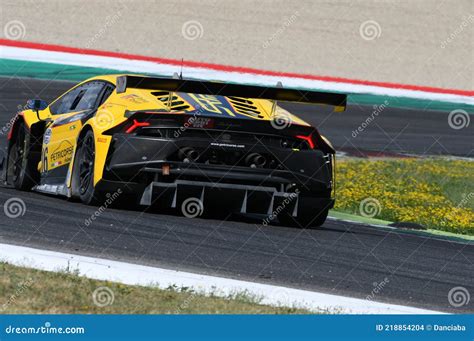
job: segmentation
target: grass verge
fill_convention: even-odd
[[[165,290],[151,287],[130,286],[112,282],[93,280],[67,272],[50,272],[14,266],[0,261],[0,314],[132,314],[269,314],[299,314],[308,312],[300,309],[283,307],[273,307],[260,304],[258,299],[245,294],[236,294],[226,298],[198,294],[188,288],[171,287]]]
[[[387,160],[351,159],[339,161],[336,168],[337,192],[335,211],[343,212],[373,218],[397,222],[408,222],[420,224],[427,228],[463,234],[474,235],[474,162],[459,160],[450,160],[438,158],[428,159],[391,159]]]

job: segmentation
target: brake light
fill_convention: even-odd
[[[129,134],[136,130],[137,128],[142,127],[150,126],[150,123],[148,122],[140,122],[135,119],[134,118],[133,123],[125,132],[128,134]]]
[[[303,140],[307,142],[311,150],[315,148],[314,140],[313,142],[312,135],[307,136],[301,135],[297,135],[296,138]]]

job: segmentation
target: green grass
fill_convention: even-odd
[[[5,314],[231,314],[300,314],[309,312],[301,309],[282,307],[273,307],[260,304],[259,299],[243,293],[237,293],[226,298],[197,294],[188,288],[171,287],[165,290],[152,287],[130,286],[112,282],[93,280],[67,272],[50,272],[42,271],[0,263],[0,313]],[[102,307],[95,303],[112,303]],[[97,294],[95,302],[93,297],[95,290]],[[113,302],[109,299],[113,296]]]
[[[350,159],[344,159],[338,162],[336,169],[337,193],[335,210],[341,212],[396,222],[409,222],[421,224],[427,228],[432,229],[464,234],[474,235],[474,162],[459,160],[451,160],[440,158],[430,158],[428,159],[390,159],[386,160]]]

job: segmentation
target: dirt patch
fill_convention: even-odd
[[[131,53],[291,72],[334,76],[469,90],[473,88],[474,4],[469,0],[447,1],[428,0],[410,1],[282,1],[278,0],[248,1],[185,0],[179,1],[54,0],[46,1],[20,0],[3,0],[0,36],[10,36],[24,40]],[[19,24],[20,32],[11,30],[13,22]]]

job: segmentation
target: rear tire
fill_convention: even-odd
[[[37,169],[38,161],[31,157],[30,153],[32,148],[31,133],[22,121],[18,126],[14,135],[12,143],[9,151],[8,174],[9,178],[11,176],[13,185],[17,190],[29,191],[38,183],[39,177],[39,173]]]
[[[90,130],[80,139],[78,149],[75,155],[75,158],[73,171],[72,188],[73,194],[79,198],[81,202],[87,205],[97,205],[102,202],[103,197],[101,193],[95,189],[94,182],[95,147],[95,141],[93,132]]]

